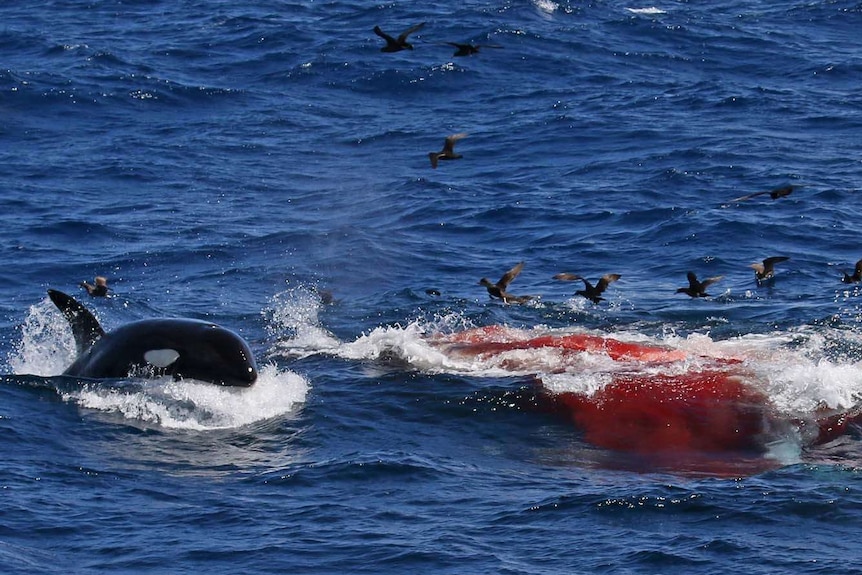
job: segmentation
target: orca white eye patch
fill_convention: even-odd
[[[150,350],[144,353],[144,358],[147,363],[158,368],[166,368],[175,362],[181,355],[174,349],[157,349],[155,350]]]

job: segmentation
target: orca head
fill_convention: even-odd
[[[177,379],[188,378],[226,386],[247,387],[256,382],[258,371],[254,357],[247,343],[235,332],[206,321],[168,318],[141,320],[127,324],[106,334],[94,316],[74,298],[56,290],[48,290],[49,296],[68,321],[74,336],[79,356],[64,374],[95,378],[125,377],[140,372],[145,376],[170,375]]]
[[[147,351],[144,356],[148,363],[157,367],[164,368],[177,379],[191,379],[209,382],[223,386],[246,387],[251,386],[258,378],[258,369],[253,355],[247,343],[235,332],[212,323],[201,322],[195,336],[185,341],[183,345],[176,348],[156,349]]]

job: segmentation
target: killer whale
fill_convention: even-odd
[[[69,322],[75,340],[78,356],[72,364],[64,371],[64,375],[98,379],[134,376],[150,377],[171,376],[175,379],[193,379],[225,386],[248,387],[254,383],[258,375],[255,359],[247,343],[235,332],[210,322],[192,319],[172,318],[149,319],[132,322],[106,333],[92,313],[71,296],[56,290],[48,290],[48,296]]]

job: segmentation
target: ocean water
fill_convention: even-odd
[[[4,274],[0,289],[0,565],[4,573],[640,573],[861,573],[862,435],[856,421],[862,394],[862,286],[840,281],[862,256],[860,182],[862,171],[862,4],[852,1],[468,1],[457,3],[282,1],[59,0],[3,4],[0,15],[0,242]],[[50,287],[78,297],[109,330],[134,320],[162,316],[207,319],[235,330],[250,343],[262,371],[254,387],[236,390],[184,379],[86,381],[61,375],[76,353],[71,331],[45,295]],[[650,414],[694,402],[690,380],[716,372],[757,399],[738,408],[756,427],[742,448],[726,443],[746,429],[715,418],[724,404],[697,413],[689,448],[707,436],[724,438],[709,448],[679,450],[680,428]],[[682,361],[659,363],[522,343],[587,335],[681,355]],[[492,301],[478,280],[495,280],[521,260],[526,264],[509,291],[536,296],[523,306]],[[562,271],[590,278],[619,273],[597,305],[575,294],[582,284],[553,280]],[[394,35],[422,21],[410,51],[383,53],[375,25]],[[461,132],[460,159],[431,168],[427,153],[440,150],[447,135]],[[676,293],[690,270],[702,278],[722,276],[702,299]],[[848,415],[847,425],[820,442],[810,430],[823,415]],[[749,264],[784,255],[773,280],[757,284]],[[112,297],[90,299],[77,283],[106,275]],[[449,41],[484,45],[475,56],[455,57]],[[631,404],[600,403],[613,392],[644,392]],[[601,408],[589,422],[572,410],[576,403]],[[787,197],[740,196],[794,185]]]

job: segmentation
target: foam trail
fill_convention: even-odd
[[[404,326],[381,326],[353,341],[334,345],[329,340],[327,352],[347,359],[399,361],[409,368],[429,373],[467,374],[479,378],[536,375],[549,391],[556,393],[570,392],[591,395],[602,389],[616,374],[636,372],[642,375],[671,376],[711,368],[730,362],[746,381],[768,397],[778,411],[790,415],[812,412],[816,409],[849,409],[862,401],[862,358],[857,350],[862,348],[862,337],[852,332],[809,327],[776,333],[748,335],[725,340],[713,340],[708,334],[693,334],[683,337],[672,332],[660,338],[653,338],[634,331],[620,331],[598,335],[647,346],[660,346],[685,352],[686,360],[667,362],[614,361],[600,351],[570,352],[553,347],[506,350],[492,353],[462,354],[456,345],[446,345],[446,335],[457,322],[449,318],[435,323],[412,322]],[[510,340],[526,340],[547,335],[561,336],[574,332],[537,326],[531,329],[506,328],[497,332]],[[833,350],[845,346],[851,351],[836,354]]]

